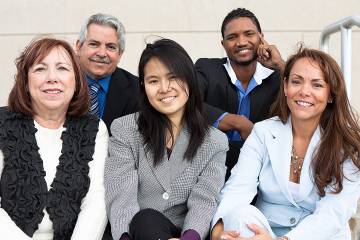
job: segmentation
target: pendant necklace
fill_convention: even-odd
[[[304,159],[304,157],[298,156],[296,153],[294,146],[292,146],[291,161],[291,165],[293,169],[293,173],[296,175],[300,173],[302,168],[302,164]]]

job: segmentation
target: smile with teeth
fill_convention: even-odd
[[[298,101],[294,101],[299,105],[305,107],[309,107],[314,105],[314,104],[307,102],[299,100],[296,100]]]
[[[250,49],[239,49],[238,48],[237,53],[243,54],[247,53],[251,51]]]
[[[173,100],[174,98],[175,100],[175,96],[169,96],[171,97],[166,97],[161,99],[160,101],[166,103],[167,103]]]
[[[54,90],[50,89],[48,90],[44,90],[45,93],[52,94],[57,94],[62,92],[62,91],[55,89]]]

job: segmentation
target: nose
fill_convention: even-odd
[[[58,82],[58,77],[56,71],[56,69],[49,69],[48,77],[48,81],[51,82]]]
[[[166,79],[166,80],[164,79],[160,81],[160,91],[163,92],[167,92],[169,90],[170,86],[170,81]]]
[[[246,38],[242,36],[238,36],[236,40],[237,40],[236,43],[237,46],[243,46],[247,44]]]
[[[104,57],[106,56],[106,46],[102,45],[100,46],[99,47],[97,53],[99,56]]]
[[[300,93],[302,96],[306,96],[310,95],[311,89],[311,88],[310,84],[304,84],[301,86]]]

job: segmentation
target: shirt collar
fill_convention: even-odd
[[[102,89],[105,93],[105,95],[108,91],[111,79],[111,75],[105,77],[97,80],[95,80],[90,77],[86,75],[86,79],[87,79],[89,85],[94,82],[96,81],[100,85]]]
[[[265,79],[269,76],[275,71],[263,66],[261,63],[257,62],[256,69],[254,74],[253,77],[258,85],[260,85],[264,79]],[[225,68],[227,72],[230,77],[232,83],[235,84],[237,80],[236,74],[235,73],[231,65],[230,60],[228,57],[227,60],[223,65]]]

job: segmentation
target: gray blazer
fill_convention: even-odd
[[[210,228],[210,223],[217,207],[219,192],[224,184],[226,151],[228,150],[228,141],[226,135],[215,128],[211,128],[195,157],[190,162],[183,158],[185,152],[189,142],[189,133],[185,125],[179,135],[174,146],[169,161],[165,155],[162,162],[154,168],[151,153],[145,154],[144,145],[136,123],[136,113],[115,119],[111,126],[112,137],[109,142],[109,155],[105,164],[106,208],[111,225],[113,238],[118,240],[124,232],[128,232],[128,227],[132,218],[140,209],[151,208],[161,212],[184,231],[188,229],[195,229],[204,240]]]

